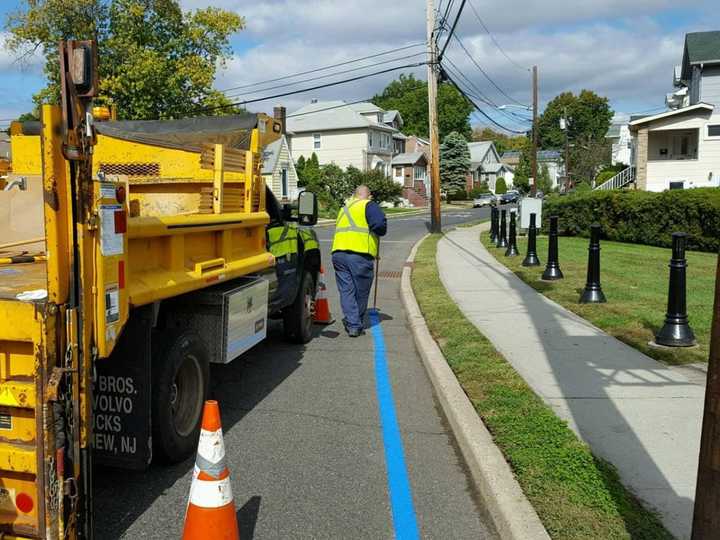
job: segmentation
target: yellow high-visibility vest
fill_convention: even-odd
[[[287,223],[283,226],[272,227],[267,230],[268,238],[268,242],[267,249],[277,258],[297,252],[297,225],[293,223]]]
[[[369,200],[351,199],[339,212],[336,223],[336,230],[332,247],[332,251],[350,251],[363,254],[368,254],[377,258],[378,250],[378,237],[370,231],[365,212]]]

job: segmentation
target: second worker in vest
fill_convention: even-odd
[[[356,190],[354,195],[339,212],[336,223],[336,229],[332,249],[332,260],[343,313],[343,323],[349,336],[356,337],[363,333],[365,315],[374,274],[374,260],[378,255],[379,237],[384,236],[387,230],[387,221],[383,212],[377,204],[371,201],[371,193],[367,186],[361,185]]]

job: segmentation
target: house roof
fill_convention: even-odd
[[[395,129],[380,123],[376,122],[364,116],[363,113],[382,112],[380,108],[369,102],[350,104],[338,100],[334,101],[315,102],[302,107],[287,117],[287,130],[297,133],[312,131],[318,131],[359,128],[366,128],[371,127],[391,131]]]
[[[482,162],[490,148],[494,146],[492,141],[479,141],[475,142],[468,143],[468,148],[470,152],[471,158],[471,162]]]
[[[390,124],[397,119],[400,126],[402,127],[404,123],[403,119],[398,110],[390,110],[385,112],[383,118],[383,123]]]
[[[541,161],[551,161],[558,160],[562,159],[562,153],[558,150],[539,150],[537,153],[537,159]],[[507,151],[502,154],[502,159],[519,159],[521,155],[521,151]]]
[[[633,127],[650,122],[694,111],[705,110],[714,111],[714,106],[706,103],[698,103],[698,104],[685,107],[670,111],[635,119],[631,119],[629,126]]]
[[[691,66],[702,64],[720,64],[720,31],[709,31],[707,32],[696,32],[686,34],[683,54],[682,67],[680,75],[680,80],[689,82],[692,76],[691,70]]]
[[[425,158],[424,152],[415,152],[411,153],[405,153],[396,155],[392,159],[392,165],[415,165],[421,158]]]
[[[690,64],[711,63],[720,63],[720,31],[709,31],[705,32],[696,32],[686,34],[685,46]]]
[[[513,171],[512,167],[506,164],[497,162],[493,163],[482,164],[482,171],[490,173],[497,173],[504,169],[508,171]]]
[[[280,152],[282,146],[283,138],[281,138],[265,146],[263,153],[263,163],[262,174],[272,174],[275,168]]]

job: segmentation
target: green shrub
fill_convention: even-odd
[[[601,171],[596,177],[595,180],[595,185],[598,186],[610,179],[618,174],[616,171],[612,170]]]
[[[505,180],[504,177],[501,177],[497,179],[495,187],[495,194],[503,194],[507,193],[507,185]]]
[[[549,215],[558,215],[561,234],[587,236],[591,223],[598,222],[602,227],[603,237],[610,240],[666,247],[671,247],[671,234],[679,230],[688,233],[688,249],[716,252],[720,246],[720,188],[701,188],[687,190],[674,190],[657,193],[641,191],[605,191],[577,192],[567,196],[550,198],[545,201],[543,227],[547,231]]]

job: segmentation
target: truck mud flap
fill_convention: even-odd
[[[144,470],[152,461],[151,416],[151,341],[152,311],[150,307],[134,309],[117,346],[109,358],[96,361],[96,374],[93,386],[93,437],[94,459],[97,464],[127,469]]]

